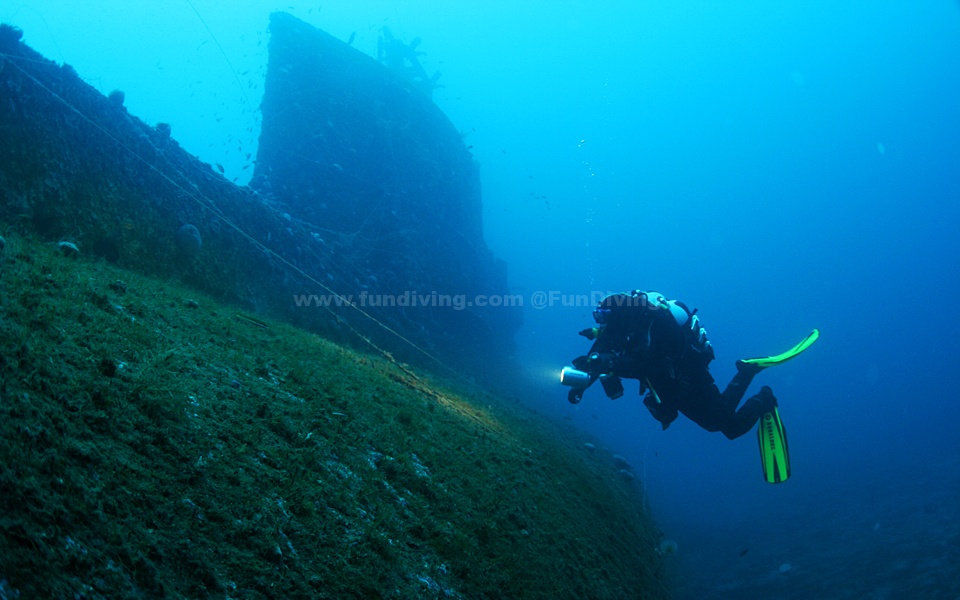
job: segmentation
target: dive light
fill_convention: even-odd
[[[590,385],[591,380],[591,376],[586,372],[567,366],[562,369],[560,375],[560,383],[564,385],[576,388],[584,388]]]
[[[593,379],[589,373],[570,367],[565,367],[561,370],[560,379],[561,384],[571,387],[571,394],[575,393],[579,402],[579,395],[592,383]],[[623,395],[624,389],[621,381],[619,377],[611,373],[599,376],[600,382],[607,396],[611,399],[617,399]],[[572,399],[571,402],[576,403]]]

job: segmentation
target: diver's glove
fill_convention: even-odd
[[[575,358],[571,361],[571,365],[578,370],[586,372],[588,371],[588,365],[589,359],[587,355],[583,355]]]
[[[596,339],[599,336],[600,330],[599,328],[589,328],[579,331],[578,335],[582,336],[592,341]]]
[[[596,377],[613,373],[614,369],[614,354],[607,354],[591,353],[593,354],[577,357],[572,360],[572,365],[577,369],[590,374],[591,376]]]
[[[582,369],[593,375],[609,375],[614,373],[614,365],[615,355],[609,354],[592,353],[587,358],[586,369]]]
[[[585,384],[572,387],[568,392],[568,401],[573,404],[577,404],[581,401],[584,391],[588,388],[602,375],[607,374],[602,369],[609,364],[612,364],[612,355],[599,355],[594,353],[589,356],[585,355],[574,358],[571,363],[576,370],[581,371],[589,375],[589,379]],[[600,356],[610,357],[611,360],[601,360],[597,358]]]

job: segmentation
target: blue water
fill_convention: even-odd
[[[434,99],[462,132],[481,166],[486,242],[510,265],[510,283],[527,304],[516,354],[537,385],[521,389],[527,402],[548,418],[567,419],[634,464],[664,536],[679,543],[673,566],[682,598],[960,598],[960,369],[960,331],[956,311],[960,247],[960,6],[955,2],[534,2],[422,0],[415,2],[244,3],[243,10],[210,0],[161,4],[98,1],[96,10],[51,0],[0,5],[0,19],[22,27],[26,42],[54,60],[68,62],[95,87],[125,90],[129,111],[149,122],[169,121],[180,144],[245,184],[259,131],[258,107],[266,61],[267,14],[284,9],[373,55],[381,26],[408,41],[420,35],[425,69],[442,73]],[[652,288],[697,308],[718,353],[712,371],[722,386],[733,373],[734,359],[780,352],[817,326],[823,338],[801,358],[757,377],[777,394],[792,449],[793,478],[779,486],[763,482],[753,433],[732,442],[680,418],[665,433],[645,412],[632,386],[614,403],[592,388],[579,406],[568,405],[555,379],[557,370],[588,347],[575,332],[591,325],[589,305],[572,306],[575,295]],[[534,309],[534,292],[544,292],[555,302]]]

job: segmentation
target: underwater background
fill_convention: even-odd
[[[654,3],[622,2],[250,2],[240,8],[210,1],[158,3],[100,2],[89,6],[37,1],[0,4],[0,20],[23,28],[25,42],[53,60],[70,63],[84,79],[104,92],[124,89],[128,110],[148,123],[167,122],[181,145],[244,185],[252,170],[248,153],[255,155],[270,11],[285,10],[374,56],[382,27],[408,42],[419,36],[424,68],[442,73],[432,98],[461,131],[481,166],[486,243],[509,264],[510,284],[524,302],[524,325],[517,337],[517,358],[527,372],[502,374],[517,381],[517,395],[547,418],[568,419],[632,464],[665,537],[675,541],[678,598],[960,597],[960,438],[957,434],[960,338],[954,307],[960,259],[960,7],[956,2]],[[801,357],[756,378],[776,393],[792,450],[792,478],[779,486],[763,482],[753,433],[732,441],[680,418],[664,433],[639,403],[634,382],[617,402],[592,388],[579,406],[568,405],[556,372],[589,346],[575,332],[592,324],[590,313],[599,293],[652,288],[697,308],[718,355],[711,370],[722,387],[733,373],[735,359],[781,352],[818,327],[823,338]]]

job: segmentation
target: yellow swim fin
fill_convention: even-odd
[[[774,356],[759,358],[745,359],[739,362],[747,364],[752,364],[761,369],[781,364],[799,355],[813,344],[819,337],[819,330],[814,329],[810,334],[794,347],[780,354]]]
[[[772,411],[762,415],[759,422],[757,431],[763,471],[766,481],[770,483],[780,483],[786,481],[790,475],[790,465],[786,430],[781,421],[776,406]]]

